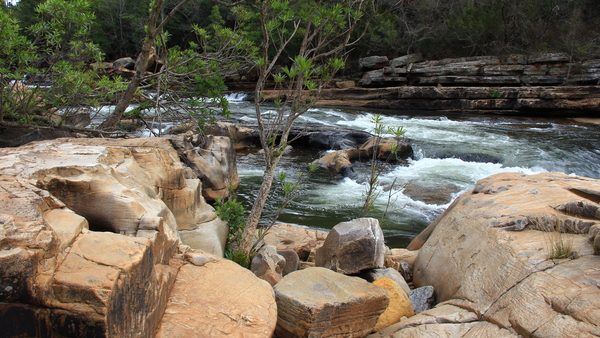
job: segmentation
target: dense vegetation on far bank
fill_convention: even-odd
[[[595,57],[600,54],[600,3],[596,0],[532,0],[528,1],[512,0],[444,0],[383,0],[385,12],[373,20],[365,37],[352,51],[352,59],[376,54],[394,57],[410,53],[421,52],[427,59],[483,55],[499,55],[513,53],[567,52],[580,59]],[[91,40],[99,46],[109,61],[126,56],[136,57],[141,50],[147,21],[149,0],[114,0],[102,1],[90,1],[90,10],[96,17],[91,27]],[[194,24],[205,29],[215,22],[210,10],[216,3],[210,0],[194,0],[188,2],[166,26],[169,36],[168,45],[186,48],[188,42],[197,40],[191,28]],[[40,21],[35,9],[43,0],[20,0],[17,6],[11,7],[22,29]],[[241,16],[252,13],[252,6],[244,5],[232,11],[224,7],[220,8],[223,24],[231,28],[239,25]],[[260,42],[256,24],[244,25],[254,43]],[[178,1],[165,1],[164,12],[168,13]]]

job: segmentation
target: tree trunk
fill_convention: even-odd
[[[144,76],[150,56],[154,39],[147,39],[138,58],[135,67],[136,72],[119,102],[109,117],[104,121],[103,121],[99,127],[100,130],[111,131],[115,130],[117,124],[130,104]]]
[[[271,165],[266,168],[263,177],[262,183],[255,200],[251,211],[247,219],[239,249],[249,257],[256,237],[256,230],[273,182],[275,173],[276,165]]]

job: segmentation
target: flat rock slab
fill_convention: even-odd
[[[389,298],[383,289],[360,278],[347,276],[324,268],[313,267],[291,273],[279,281],[274,287],[278,310],[277,337],[281,338],[292,337],[364,337],[370,333],[380,315],[386,308],[389,302]]]
[[[184,337],[188,338],[231,337],[258,338],[271,337],[277,321],[277,309],[272,288],[268,283],[256,277],[253,273],[230,261],[211,256],[211,260],[202,266],[190,264],[183,265],[180,269],[165,312],[162,323],[155,337],[160,338],[177,338]]]

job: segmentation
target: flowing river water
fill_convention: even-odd
[[[414,149],[414,156],[406,161],[392,165],[380,163],[381,172],[375,209],[370,216],[380,218],[386,213],[382,226],[388,247],[404,247],[451,204],[458,195],[473,188],[477,180],[501,172],[519,172],[531,174],[547,171],[555,171],[600,179],[600,125],[580,123],[570,119],[546,118],[521,118],[506,116],[463,114],[447,114],[417,111],[377,110],[373,109],[321,108],[316,107],[300,117],[295,126],[314,131],[326,129],[353,130],[372,132],[374,125],[372,119],[377,114],[381,114],[385,125],[395,127],[401,126],[407,130],[405,135]],[[279,218],[279,222],[320,229],[329,229],[339,223],[359,217],[370,171],[370,163],[354,163],[354,174],[347,179],[320,169],[314,173],[303,183],[296,199],[288,205]],[[262,154],[236,157],[240,181],[238,196],[249,211],[262,180]],[[316,150],[296,149],[285,155],[278,167],[292,179],[311,162],[321,157],[323,153]],[[229,95],[232,118],[235,122],[250,126],[255,125],[255,112],[252,102],[243,101],[243,95]],[[276,181],[263,215],[265,224],[272,219],[281,203],[281,193]],[[112,107],[105,107],[95,122],[99,123]],[[162,132],[177,123],[168,122],[159,125]],[[151,136],[146,129],[140,136]]]
[[[414,150],[414,156],[405,162],[392,165],[380,163],[379,193],[372,216],[378,218],[386,213],[382,226],[387,244],[391,247],[404,247],[422,230],[447,208],[458,195],[473,188],[477,180],[499,172],[519,172],[531,174],[547,171],[556,171],[600,179],[600,126],[576,122],[570,119],[526,118],[448,114],[433,115],[417,111],[405,111],[361,109],[313,108],[299,119],[296,124],[314,130],[334,128],[372,132],[374,114],[382,114],[385,126],[403,126],[407,131],[406,135]],[[354,163],[354,175],[346,178],[321,170],[313,173],[302,185],[298,196],[283,212],[278,221],[315,228],[329,229],[338,223],[356,218],[362,205],[370,166],[366,163]],[[249,209],[262,180],[261,154],[238,156],[238,170],[240,178],[239,197]],[[278,171],[285,171],[289,178],[295,178],[299,170],[324,154],[316,150],[296,149],[284,156]],[[254,119],[253,104],[230,97],[232,118],[252,126]],[[269,200],[264,216],[271,219],[281,201],[281,193],[274,183],[274,192]]]

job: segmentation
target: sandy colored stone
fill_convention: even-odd
[[[266,281],[271,285],[275,285],[283,276],[283,271],[286,264],[286,259],[278,253],[274,247],[270,245],[264,245],[252,259],[251,266],[251,271],[258,277]]]
[[[407,262],[409,265],[414,266],[414,264],[418,255],[418,250],[414,251],[413,251],[406,249],[391,249],[390,258],[393,260],[398,262],[403,261]]]
[[[30,143],[20,148],[0,148],[0,263],[4,268],[0,270],[0,324],[11,323],[11,336],[36,336],[151,337],[157,328],[165,308],[180,263],[175,255],[180,243],[177,222],[183,222],[182,227],[201,229],[204,220],[218,220],[201,196],[201,186],[190,170],[185,170],[170,139],[160,138],[141,139],[62,139]],[[194,256],[193,264],[207,264],[209,260]],[[224,247],[224,240],[218,239],[218,247]]]
[[[312,250],[323,242],[327,236],[327,232],[318,230],[310,229],[282,223],[283,224],[275,224],[266,235],[264,239],[265,244],[275,246],[277,250],[292,250],[297,253],[301,260],[306,260]]]
[[[398,283],[389,278],[382,278],[374,281],[373,284],[378,286],[387,291],[390,298],[389,304],[384,312],[380,316],[375,326],[372,330],[376,332],[393,324],[398,322],[403,317],[411,317],[415,314],[408,296]]]
[[[179,235],[183,244],[189,245],[191,248],[205,251],[221,257],[223,258],[229,229],[227,223],[219,218],[215,218],[214,220],[197,225],[197,228],[193,230],[183,230],[179,231]]]
[[[389,299],[384,290],[357,277],[349,277],[324,268],[315,267],[290,273],[280,280],[274,287],[276,295],[278,311],[277,338],[294,337],[364,337],[370,333],[380,315],[388,305]]]
[[[516,334],[526,336],[539,334],[545,337],[585,336],[600,334],[600,316],[597,312],[600,299],[600,289],[592,285],[600,284],[600,256],[596,256],[585,232],[593,229],[599,220],[582,216],[588,209],[560,210],[563,205],[597,205],[600,195],[600,181],[557,173],[545,173],[530,176],[518,173],[503,173],[479,181],[473,190],[460,196],[425,232],[430,234],[420,250],[415,265],[413,282],[417,285],[433,285],[438,299],[478,313],[482,318]],[[577,255],[569,259],[554,259],[551,255],[551,243],[561,237]],[[569,233],[547,232],[557,225]]]
[[[258,278],[251,272],[228,260],[218,259],[213,256],[213,260],[201,266],[190,264],[183,265],[180,269],[167,306],[161,325],[156,334],[156,338],[178,337],[199,338],[222,337],[254,337],[259,338],[270,337],[275,329],[277,318],[277,308],[272,288],[268,283]]]
[[[409,286],[402,275],[399,271],[392,268],[387,268],[383,269],[378,269],[368,270],[359,275],[367,280],[367,281],[372,282],[384,278],[388,278],[396,282],[402,289],[406,295],[409,295],[411,291]]]
[[[483,337],[488,338],[516,338],[518,336],[491,323],[479,320],[476,314],[469,311],[452,305],[444,304],[440,304],[438,307],[421,313],[409,318],[405,318],[396,324],[390,326],[378,332],[367,336],[370,338],[400,338],[409,337],[413,338],[429,337],[434,338],[441,337],[458,338],[462,337],[467,338]]]
[[[207,201],[211,202],[220,197],[225,197],[230,194],[229,189],[230,186],[237,186],[239,183],[235,158],[235,150],[231,141],[228,137],[210,135],[197,139],[201,136],[189,134],[170,136],[171,141],[180,154],[196,175],[202,182],[203,188],[203,195]],[[202,143],[202,147],[193,146],[194,144]]]
[[[315,262],[316,266],[321,266],[339,272],[346,274],[355,274],[367,269],[384,268],[384,263],[385,247],[383,233],[379,225],[378,220],[371,218],[360,218],[347,222],[342,222],[333,227],[322,246],[316,251]]]

